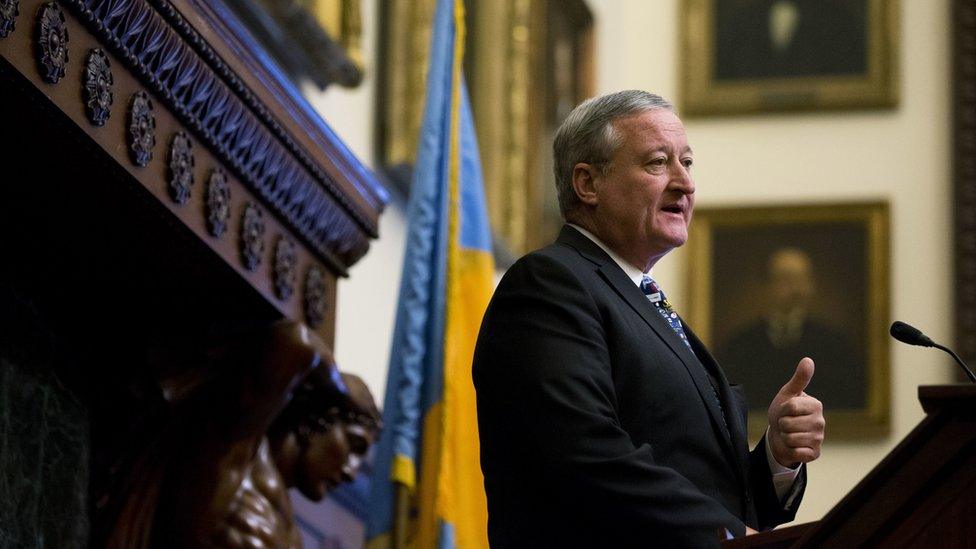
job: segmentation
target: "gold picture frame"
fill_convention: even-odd
[[[889,211],[885,202],[696,209],[688,247],[688,322],[712,352],[732,383],[741,383],[750,402],[749,425],[750,437],[758,440],[766,426],[766,408],[777,389],[789,379],[799,359],[809,355],[818,365],[809,391],[823,402],[831,439],[849,439],[880,436],[888,434],[890,389],[888,326],[889,322]]]
[[[898,103],[898,0],[687,0],[682,3],[681,84],[682,113],[689,116],[828,109],[890,108]]]

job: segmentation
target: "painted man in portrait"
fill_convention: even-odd
[[[715,0],[715,78],[720,81],[791,77],[833,76],[854,76],[867,74],[867,2],[863,0]]]
[[[777,393],[779,375],[784,372],[783,361],[789,359],[794,361],[804,356],[817,356],[817,375],[811,383],[810,390],[818,395],[827,407],[837,410],[864,408],[866,398],[865,367],[862,357],[846,334],[831,325],[830,319],[814,313],[818,292],[814,268],[810,256],[801,249],[788,247],[775,250],[768,259],[764,286],[766,307],[761,317],[732,334],[718,350],[717,358],[726,370],[730,379],[742,384],[751,402],[759,403]]]

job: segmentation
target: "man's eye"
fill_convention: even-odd
[[[689,169],[693,166],[694,162],[692,158],[684,158],[686,159],[682,159],[682,162],[683,166]]]
[[[651,159],[648,163],[648,165],[653,166],[662,166],[666,165],[667,161],[667,157],[659,157]]]

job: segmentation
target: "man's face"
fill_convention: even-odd
[[[623,257],[644,270],[663,255],[686,242],[694,205],[694,184],[690,174],[692,154],[682,122],[669,110],[658,108],[613,122],[622,143],[613,155],[607,173],[594,176],[595,199],[593,220],[598,236]]]
[[[788,313],[792,311],[806,309],[813,295],[814,289],[813,271],[810,258],[804,252],[794,249],[784,249],[776,252],[771,258],[769,264],[769,285],[773,311],[780,313]]]

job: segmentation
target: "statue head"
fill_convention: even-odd
[[[357,376],[352,374],[342,373],[341,378],[347,389],[347,397],[345,417],[340,419],[349,448],[348,456],[343,468],[343,481],[352,481],[358,473],[363,459],[371,446],[378,436],[381,426],[381,416],[374,399],[365,382]]]
[[[340,484],[354,479],[365,455],[378,433],[380,424],[380,415],[370,392],[359,377],[349,374],[339,374],[333,365],[324,365],[312,371],[294,391],[291,401],[275,422],[269,434],[276,444],[276,463],[287,485],[298,488],[304,496],[313,501],[320,501],[327,492]]]

